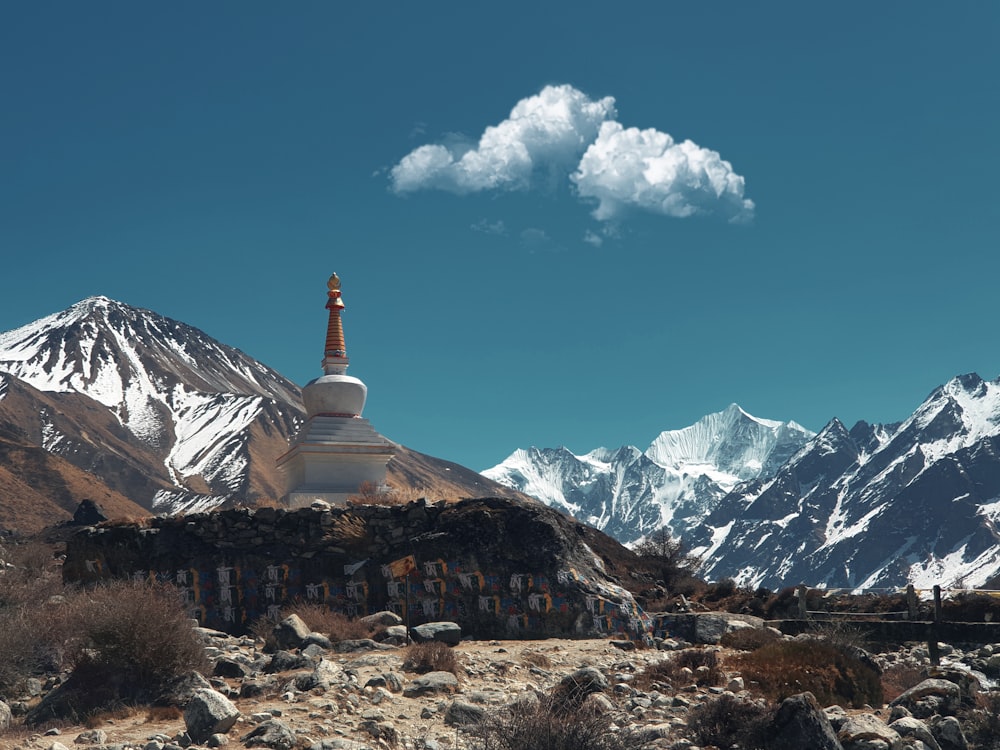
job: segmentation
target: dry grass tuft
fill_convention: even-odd
[[[718,661],[718,652],[714,650],[690,648],[669,655],[662,660],[652,664],[636,675],[635,686],[641,689],[648,689],[655,683],[667,684],[675,688],[691,684],[702,686],[710,686],[721,685],[725,678]]]
[[[776,641],[752,652],[735,657],[734,663],[750,686],[755,684],[760,692],[772,700],[780,701],[792,695],[807,691],[812,692],[822,706],[836,704],[845,707],[860,708],[867,704],[880,706],[883,702],[883,692],[879,674],[872,666],[861,659],[855,649],[815,638]]]
[[[407,648],[405,657],[402,667],[404,671],[422,674],[433,671],[445,671],[458,675],[459,667],[454,651],[448,645],[435,641],[430,641],[412,645]]]

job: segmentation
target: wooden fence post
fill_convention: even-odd
[[[807,602],[806,592],[807,594],[807,588],[804,584],[800,584],[796,589],[798,604],[798,618],[803,620],[808,619]]]
[[[941,592],[941,588],[938,584],[933,587],[934,607],[934,621],[939,622],[942,618]]]
[[[917,619],[917,599],[914,587],[912,584],[908,584],[906,590],[906,598],[908,610],[908,619],[912,621]]]

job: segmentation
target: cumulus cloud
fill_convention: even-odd
[[[601,221],[616,218],[629,206],[680,218],[699,213],[719,213],[734,221],[752,218],[754,203],[744,197],[745,181],[718,152],[701,147],[689,140],[677,144],[669,134],[653,129],[624,128],[619,122],[607,121],[602,124],[597,139],[585,152],[576,171],[570,176],[582,198],[599,201],[593,215]]]
[[[603,245],[604,239],[598,234],[591,230],[587,230],[584,235],[583,240],[586,243],[590,244],[595,247],[599,247]]]
[[[597,205],[592,215],[605,222],[621,217],[632,208],[679,218],[709,212],[736,221],[752,219],[755,204],[744,197],[745,181],[720,154],[688,140],[678,143],[667,133],[654,129],[627,128],[616,121],[615,98],[608,96],[596,101],[570,85],[547,86],[538,94],[518,101],[505,121],[487,128],[475,144],[453,136],[443,143],[423,145],[408,154],[390,170],[391,187],[398,195],[431,188],[462,194],[491,190],[526,190],[539,185],[539,176],[570,181],[580,199]],[[584,240],[595,244],[598,234]]]
[[[615,115],[614,98],[608,97],[594,101],[571,85],[545,86],[539,94],[521,100],[512,109],[509,117],[495,126],[487,127],[475,146],[465,149],[456,144],[435,144],[421,146],[404,157],[391,171],[392,188],[399,194],[433,187],[461,194],[491,189],[520,190],[529,188],[538,171],[557,170],[564,173],[573,169],[582,153],[596,137],[601,123]]]

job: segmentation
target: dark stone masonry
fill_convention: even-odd
[[[139,524],[105,524],[83,528],[69,540],[63,571],[67,581],[95,582],[105,578],[172,582],[183,591],[192,616],[208,627],[239,634],[261,616],[276,616],[281,607],[299,601],[320,604],[354,617],[389,609],[408,617],[411,625],[447,619],[461,624],[464,634],[480,637],[609,636],[647,639],[651,622],[629,593],[606,572],[633,554],[609,538],[547,507],[497,499],[478,499],[449,504],[419,501],[403,506],[359,506],[332,508],[323,504],[296,511],[268,508],[227,510],[179,517],[155,517]],[[417,568],[406,578],[393,578],[388,564],[412,555]]]

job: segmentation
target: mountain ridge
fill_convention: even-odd
[[[109,490],[126,496],[147,513],[194,512],[237,503],[272,502],[283,493],[284,480],[275,464],[306,417],[298,386],[239,350],[221,343],[193,326],[101,296],[92,296],[34,322],[0,334],[0,433],[14,442],[37,446],[98,477]],[[402,447],[389,466],[389,482],[398,488],[453,498],[468,494],[521,495],[493,483],[471,470]],[[45,510],[57,520],[65,520],[65,509],[51,505]]]

